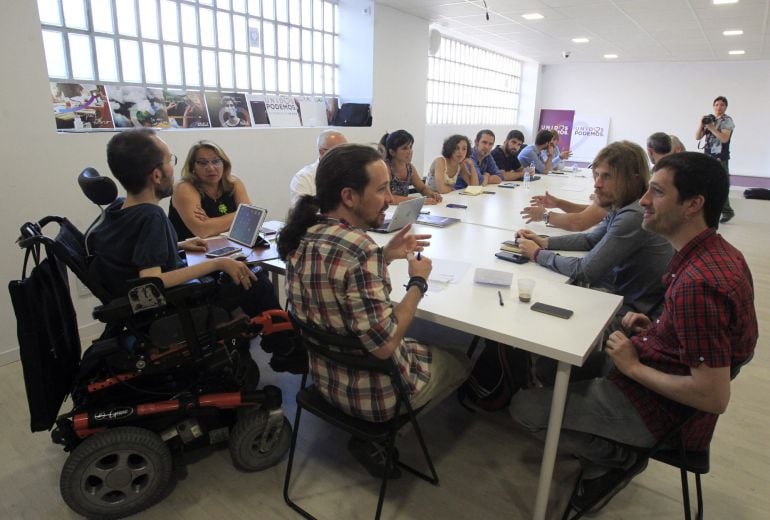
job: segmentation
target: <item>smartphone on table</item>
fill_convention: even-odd
[[[241,252],[243,248],[232,246],[227,246],[221,248],[215,249],[211,251],[207,252],[205,256],[209,258],[217,258],[222,257],[229,256],[237,252]]]
[[[507,251],[500,251],[496,253],[495,252],[495,256],[503,260],[519,264],[523,264],[529,262],[528,258],[520,254]]]

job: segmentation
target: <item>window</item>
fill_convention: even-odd
[[[334,96],[339,93],[339,21],[337,0],[37,0],[49,77],[53,81],[77,81],[119,84],[133,84],[152,87],[273,94]]]
[[[521,78],[522,63],[511,58],[457,41],[442,36],[439,49],[435,56],[429,56],[428,69],[426,120],[428,124],[517,124]]]

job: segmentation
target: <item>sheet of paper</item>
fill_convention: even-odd
[[[443,290],[449,283],[458,283],[472,265],[468,262],[464,262],[452,260],[436,258],[431,258],[432,262],[432,270],[429,279],[429,291],[433,291],[437,292]]]

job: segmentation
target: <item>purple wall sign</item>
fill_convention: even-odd
[[[570,148],[575,110],[563,110],[541,109],[540,116],[540,121],[538,127],[538,131],[545,129],[552,130],[556,130],[559,134],[560,138],[559,143],[559,150],[566,150]]]

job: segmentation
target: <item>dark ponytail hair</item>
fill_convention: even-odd
[[[281,231],[277,241],[280,258],[285,261],[290,254],[297,249],[302,238],[306,233],[308,228],[322,220],[322,215],[334,210],[341,204],[341,193],[344,188],[350,188],[361,195],[369,183],[369,175],[366,169],[370,164],[382,159],[381,155],[371,147],[357,144],[345,144],[337,146],[325,153],[320,160],[316,173],[316,196],[304,195],[288,214],[286,224]]]
[[[407,131],[402,129],[403,130],[397,130],[393,132],[384,134],[379,143],[383,149],[383,157],[389,161],[392,157],[390,150],[396,150],[400,147],[407,144],[414,144],[414,137]]]
[[[317,223],[321,219],[318,210],[317,197],[309,195],[303,195],[288,213],[286,225],[280,230],[277,240],[277,244],[279,255],[282,261],[286,261],[289,254],[297,248],[302,237],[306,232],[308,228]]]

